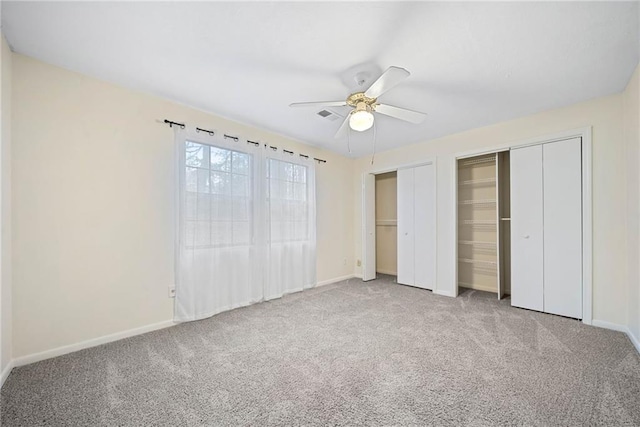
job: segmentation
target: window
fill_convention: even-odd
[[[185,234],[185,243],[187,247],[209,247],[249,245],[252,239],[252,216],[250,212],[253,203],[251,167],[252,158],[249,154],[194,142],[186,141],[185,146]]]
[[[271,299],[313,286],[316,282],[315,165],[311,160],[273,151],[262,144],[242,144],[212,135],[195,135],[181,129],[176,131],[176,142],[180,148],[180,155],[178,191],[177,231],[175,319],[179,321],[201,319],[232,307],[263,299]]]
[[[309,229],[307,171],[306,166],[275,159],[267,159],[267,197],[269,208],[268,212],[269,218],[269,242],[305,241],[309,239]]]

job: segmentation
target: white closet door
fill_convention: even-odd
[[[544,213],[544,312],[582,319],[582,203],[581,138],[572,139],[543,145]]]
[[[363,253],[362,279],[365,281],[376,279],[376,236],[375,197],[376,192],[375,187],[375,175],[366,173],[363,177],[363,211],[365,211],[363,229],[363,240],[364,244]]]
[[[414,241],[415,255],[414,267],[415,273],[415,281],[414,285],[421,288],[433,290],[435,282],[435,258],[436,218],[435,201],[436,197],[435,178],[435,166],[432,164],[414,168],[414,215],[415,243]]]
[[[497,256],[496,258],[497,286],[497,294],[498,300],[501,300],[505,292],[504,291],[503,268],[501,261],[501,256],[502,231],[503,225],[501,221],[501,214],[502,210],[501,199],[501,194],[502,190],[500,168],[501,170],[501,156],[505,153],[496,153],[496,165],[495,169],[496,183],[496,245]]]
[[[410,285],[414,285],[415,281],[415,275],[414,264],[415,258],[414,235],[414,168],[397,170],[397,202],[398,234],[397,238],[398,242],[397,254],[398,258],[397,267],[397,282],[403,284]]]
[[[542,145],[528,147],[510,150],[511,198],[511,300],[513,306],[541,311],[543,311],[543,261],[543,184]]]

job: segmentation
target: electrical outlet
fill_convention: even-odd
[[[171,298],[175,298],[175,286],[170,286],[168,289],[168,297]]]
[[[360,267],[362,265],[361,260],[358,259],[357,262],[357,266]]]
[[[344,264],[346,267],[347,263],[347,258],[344,258],[343,262],[343,266]]]

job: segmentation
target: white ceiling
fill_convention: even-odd
[[[405,67],[413,74],[403,83],[381,97],[380,101],[429,113],[428,118],[420,126],[377,115],[377,149],[381,151],[613,93],[623,90],[639,59],[638,2],[469,3],[401,2],[314,3],[100,2],[2,2],[2,29],[14,51],[72,70],[184,103],[213,113],[346,154],[346,141],[332,138],[341,122],[324,119],[316,114],[320,109],[289,109],[291,101],[342,100],[356,88],[353,78],[357,70],[368,70],[374,78],[390,65]],[[369,131],[351,138],[354,157],[370,153],[373,133]],[[348,107],[339,107],[332,110],[344,114]]]

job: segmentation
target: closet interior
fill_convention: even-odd
[[[509,181],[509,152],[499,152],[458,160],[458,287],[496,293],[499,299],[510,293],[509,241],[510,234]]]
[[[397,276],[397,171],[375,175],[375,207],[376,229],[376,273]]]
[[[499,220],[498,227],[498,259],[499,263],[498,268],[500,297],[511,294],[511,217],[510,188],[510,151],[506,151],[497,153],[497,169],[498,175],[497,177],[498,207],[497,207]]]

